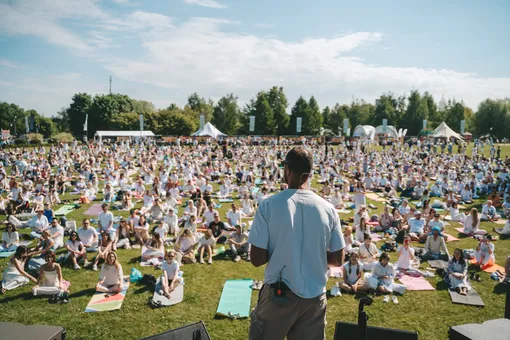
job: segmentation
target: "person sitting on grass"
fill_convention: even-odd
[[[497,214],[496,208],[493,206],[493,202],[492,200],[488,200],[486,204],[486,205],[483,206],[482,211],[482,215],[481,220],[484,221],[494,222],[500,220],[501,216]]]
[[[5,230],[2,234],[2,243],[0,247],[0,252],[6,252],[15,251],[19,244],[19,234],[16,229],[16,228],[12,223],[8,222]]]
[[[412,241],[419,241],[422,236],[425,235],[425,221],[426,220],[422,219],[422,215],[420,211],[416,211],[414,214],[414,217],[409,219],[409,237],[410,235]]]
[[[371,234],[370,226],[366,222],[368,218],[362,217],[357,225],[356,223],[355,236],[355,245],[359,245],[363,243],[364,241],[364,235],[367,234]]]
[[[344,247],[346,254],[348,254],[357,253],[359,244],[355,246],[355,242],[352,233],[352,227],[348,226],[346,226],[343,235],[344,235],[345,245],[345,249]]]
[[[60,266],[56,261],[56,256],[54,252],[50,250],[45,257],[46,263],[40,267],[39,277],[37,285],[32,288],[33,294],[34,296],[43,295],[52,295],[62,293],[68,293],[67,288],[64,284],[62,274],[62,270]]]
[[[374,228],[374,231],[379,232],[384,232],[391,228],[393,223],[393,216],[390,214],[388,205],[384,207],[384,211],[379,217],[379,225]]]
[[[138,222],[134,227],[135,237],[135,244],[132,248],[138,249],[142,246],[148,241],[149,237],[149,225],[146,221],[145,215],[140,215]]]
[[[376,290],[384,294],[392,294],[393,290],[395,271],[394,266],[390,262],[390,256],[386,253],[382,253],[379,259],[379,262],[376,263],[371,272],[371,277],[377,279],[377,286]],[[393,294],[392,299],[393,303],[397,304],[399,299]],[[389,302],[389,295],[385,295],[383,302]]]
[[[462,249],[456,248],[452,257],[448,264],[447,273],[444,280],[448,283],[450,290],[455,290],[461,295],[467,295],[467,293],[471,288],[467,280],[467,276],[468,268],[467,262],[463,256]]]
[[[98,234],[96,230],[90,226],[90,221],[87,219],[83,219],[82,223],[82,227],[78,229],[77,233],[81,242],[82,242],[87,252],[97,252],[98,244]]]
[[[445,216],[450,215],[453,222],[459,222],[464,223],[464,222],[466,219],[466,214],[460,212],[458,207],[458,203],[454,203],[450,206],[449,211]]]
[[[220,219],[220,218],[219,214],[215,214],[214,217],[214,221],[209,224],[209,228],[208,229],[212,230],[213,236],[215,239],[216,243],[220,244],[224,244],[227,240],[227,236],[224,235],[226,231],[233,231],[236,229],[232,227],[227,227]]]
[[[123,248],[128,249],[132,248],[131,247],[130,232],[130,228],[127,222],[124,218],[122,218],[119,223],[119,225],[116,231],[117,236],[116,238],[115,245],[115,249]]]
[[[348,262],[343,265],[343,281],[338,283],[337,282],[337,287],[344,291],[351,292],[355,293],[359,291],[365,291],[369,289],[369,286],[365,283],[362,278],[363,270],[363,265],[359,261],[359,255],[356,253],[352,253],[350,257]]]
[[[78,261],[82,258],[84,262],[83,266],[86,267],[88,264],[86,250],[84,246],[80,240],[76,231],[72,231],[70,234],[69,240],[66,242],[65,247],[68,251],[68,254],[66,255],[66,259],[71,259],[72,263],[75,270],[79,270],[80,268]]]
[[[372,239],[370,234],[364,234],[364,242],[359,246],[358,251],[360,260],[363,265],[363,270],[370,271],[373,267],[378,256],[379,256],[377,247],[373,242],[372,244]]]
[[[146,248],[141,257],[143,262],[151,259],[152,258],[158,258],[163,257],[165,253],[163,240],[161,238],[159,233],[154,233],[150,242],[145,245]]]
[[[181,260],[183,264],[192,264],[196,262],[195,254],[194,253],[197,243],[194,236],[189,229],[184,229],[183,233],[178,237],[175,247],[175,249],[181,256]]]
[[[98,265],[100,260],[105,260],[106,262],[106,257],[112,250],[112,246],[113,246],[111,238],[109,233],[105,231],[101,231],[101,239],[99,243],[98,252],[93,261],[92,271],[96,271],[98,270],[97,265]]]
[[[165,260],[162,265],[163,272],[161,278],[161,282],[163,294],[166,298],[170,298],[172,296],[170,295],[174,290],[175,288],[180,282],[178,275],[180,267],[179,263],[176,258],[178,254],[173,250],[169,250],[165,255]]]
[[[202,265],[204,262],[204,253],[208,254],[209,258],[207,262],[208,264],[212,264],[213,248],[214,247],[216,243],[212,233],[212,230],[208,229],[202,237],[200,238],[199,243],[200,244],[198,249],[199,255],[199,261]]]
[[[449,258],[449,253],[442,233],[439,226],[434,226],[432,229],[432,235],[427,236],[425,247],[425,252],[426,252],[424,260],[436,260],[441,259],[447,261]]]
[[[96,285],[96,291],[105,293],[110,294],[116,294],[122,291],[123,287],[123,270],[121,265],[118,261],[117,253],[113,252],[109,252],[106,256],[106,259],[102,266],[100,271],[98,283]]]
[[[230,251],[234,257],[234,262],[239,262],[242,254],[247,254],[246,261],[251,261],[250,256],[250,245],[248,242],[248,235],[243,232],[243,227],[239,224],[235,226],[235,232],[231,233],[228,242],[230,246]]]
[[[491,266],[495,264],[495,247],[492,242],[492,236],[486,233],[480,241],[477,247],[476,246],[475,256],[478,266],[482,269]]]
[[[405,236],[404,239],[403,245],[398,247],[397,252],[398,256],[397,269],[405,274],[407,270],[412,269],[412,262],[415,258],[414,253],[414,249],[410,246],[411,240],[410,236]]]
[[[55,250],[64,246],[64,228],[58,224],[60,223],[55,219],[51,222],[50,227],[50,228],[47,229],[50,234],[50,236],[53,240],[55,245]]]
[[[463,234],[468,236],[479,235],[483,235],[487,232],[484,230],[479,229],[480,224],[480,220],[478,211],[476,208],[472,208],[470,214],[466,216],[466,217],[463,224],[464,228],[462,232]]]
[[[24,270],[26,261],[29,255],[28,250],[25,246],[19,246],[16,250],[14,255],[11,258],[7,267],[4,271],[2,277],[1,289],[1,293],[4,294],[8,290],[12,290],[26,284],[30,281],[36,284],[38,280]]]

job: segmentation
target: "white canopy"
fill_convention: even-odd
[[[359,125],[354,129],[353,136],[354,137],[359,137],[366,136],[370,138],[371,139],[373,139],[373,137],[375,129],[373,126],[367,125]]]
[[[396,139],[400,138],[399,137],[399,134],[395,127],[390,125],[389,124],[386,128],[386,134]],[[383,134],[384,132],[384,127],[385,126],[381,125],[375,128],[375,134]]]
[[[144,131],[135,131],[137,130],[131,131],[103,131],[100,130],[96,131],[95,136],[100,138],[107,137],[154,137],[154,133],[153,132],[148,130]]]
[[[217,139],[222,136],[227,136],[227,135],[218,130],[216,127],[209,122],[207,122],[202,129],[199,129],[198,131],[191,135],[192,136],[209,136],[213,138]]]
[[[454,131],[444,122],[443,122],[432,132],[432,137],[439,138],[451,138],[451,137],[462,140],[463,138],[462,136]]]

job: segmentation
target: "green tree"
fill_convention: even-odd
[[[283,87],[279,87],[273,86],[267,94],[267,98],[274,115],[275,123],[278,127],[277,131],[278,135],[285,134],[288,129],[289,125],[290,118],[286,111],[288,107],[288,101],[283,89]]]
[[[342,105],[336,104],[331,111],[329,118],[329,127],[335,135],[341,135],[346,133],[343,129],[343,123],[345,118],[347,118],[349,110],[349,106],[347,105]]]
[[[460,122],[464,119],[464,115],[465,109],[463,104],[455,101],[448,105],[448,109],[446,113],[445,121],[447,125],[455,131],[460,131]]]
[[[274,135],[276,131],[276,127],[273,110],[272,110],[266,95],[263,91],[258,93],[253,110],[254,110],[255,120],[255,133],[261,135]]]
[[[331,109],[327,105],[323,110],[322,112],[322,116],[323,126],[325,129],[331,129],[330,125],[330,121],[329,121],[331,113]]]
[[[381,95],[377,102],[374,112],[373,118],[370,123],[375,126],[381,125],[383,119],[388,119],[388,125],[397,125],[398,121],[396,113],[397,107],[397,100],[393,98],[393,94],[388,94],[384,95]]]
[[[140,127],[139,113],[135,112],[128,112],[123,114],[117,115],[112,119],[111,124],[111,128],[115,130],[121,130],[138,131]],[[151,114],[144,114],[144,124],[145,125]]]
[[[408,135],[416,135],[422,130],[423,124],[423,119],[427,119],[428,115],[428,109],[427,102],[422,100],[422,98],[418,90],[412,90],[409,97],[408,102],[407,108],[401,124],[403,129],[408,129]]]
[[[205,98],[201,97],[196,93],[194,93],[188,97],[188,103],[186,106],[190,108],[194,115],[194,117],[199,123],[200,115],[204,114],[205,122],[208,122],[212,120],[214,108],[214,102],[211,100],[206,101]]]
[[[426,103],[427,109],[427,119],[431,122],[432,126],[436,126],[440,124],[443,120],[443,118],[441,115],[437,105],[435,102],[434,98],[429,92],[425,92],[423,95],[422,100]]]
[[[352,102],[350,107],[347,113],[347,117],[349,120],[351,127],[355,127],[359,125],[363,125],[370,124],[372,118],[375,113],[375,105],[368,103],[361,99],[357,99]]]
[[[139,115],[148,115],[156,111],[156,109],[153,103],[147,101],[141,100],[132,100],[133,106],[133,111]]]
[[[159,123],[154,132],[161,135],[186,135],[188,136],[195,132],[198,126],[197,125],[194,118],[188,115],[184,114],[182,110],[161,110],[154,114],[154,120],[157,120]]]
[[[322,124],[322,115],[320,111],[319,105],[314,96],[312,96],[309,101],[308,106],[306,117],[303,121],[303,133],[307,135],[319,135]]]
[[[25,134],[25,120],[24,122],[25,113],[23,109],[18,106],[14,104],[10,104],[5,102],[0,102],[0,129],[10,130],[11,135],[20,134]]]
[[[503,99],[497,100],[487,99],[478,105],[478,109],[473,118],[475,133],[479,135],[492,134],[497,138],[508,138],[510,135],[510,100],[506,99],[502,100]]]
[[[57,113],[56,115],[51,117],[51,119],[56,128],[58,132],[63,132],[70,131],[69,120],[68,116],[67,115],[67,108],[61,108]]]
[[[89,136],[93,136],[97,130],[110,130],[115,128],[115,123],[119,118],[120,115],[133,112],[133,100],[126,95],[118,94],[112,94],[110,95],[96,95],[94,98],[89,110],[89,121],[88,132]]]
[[[298,134],[296,128],[297,126],[297,118],[300,117],[302,118],[301,133],[300,134],[304,134],[304,127],[307,116],[309,112],[308,102],[301,96],[300,96],[291,110],[291,115],[288,133],[292,135]]]
[[[78,93],[73,96],[70,106],[67,110],[66,114],[61,118],[65,118],[68,122],[68,124],[70,131],[75,137],[79,137],[83,136],[83,129],[85,121],[86,115],[92,105],[92,98],[89,94],[85,93]],[[91,121],[89,116],[89,122],[94,122],[93,120]],[[95,124],[89,124],[89,126],[93,126]]]
[[[228,135],[232,135],[236,134],[240,124],[240,119],[241,113],[237,103],[238,98],[231,93],[226,96],[222,97],[218,102],[214,108],[213,117],[212,122],[219,130]]]

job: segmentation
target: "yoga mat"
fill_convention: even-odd
[[[386,200],[375,193],[366,193],[366,198],[368,198],[377,202],[385,202]]]
[[[33,241],[21,241],[17,244],[19,244],[19,246],[26,246],[30,245]]]
[[[499,270],[500,272],[504,273],[505,271],[504,267],[501,266],[497,264],[495,264],[491,266],[485,266],[481,268],[484,272],[491,273],[493,273]],[[476,260],[477,259],[473,259],[469,260],[471,264],[478,264]]]
[[[447,269],[448,267],[448,262],[441,260],[429,260],[428,262],[431,267],[434,268],[440,268]]]
[[[459,239],[449,234],[444,233],[445,236],[447,236],[447,238],[446,242],[450,242],[459,241]]]
[[[0,252],[0,258],[8,258],[14,255],[15,253],[15,251],[8,251],[6,252]]]
[[[452,221],[452,217],[449,215],[447,216],[445,216],[444,219],[446,221]]]
[[[422,291],[435,290],[435,288],[423,277],[412,277],[407,275],[403,275],[399,280],[404,284],[408,290],[413,291]]]
[[[225,246],[221,245],[223,246],[218,247],[214,252],[213,257],[218,256],[216,255],[224,254],[226,249],[225,250]]]
[[[485,306],[485,305],[480,296],[472,287],[467,293],[467,295],[465,296],[459,294],[455,291],[449,290],[449,292],[452,302],[457,304],[461,304],[477,306]]]
[[[94,204],[83,214],[88,215],[96,216],[102,211],[101,204]]]
[[[328,277],[338,278],[342,277],[342,273],[343,267],[329,267],[328,272]]]
[[[227,317],[236,318],[241,318],[248,317],[250,312],[250,308],[252,291],[251,286],[253,283],[253,279],[242,279],[238,280],[227,280],[223,288],[216,314]]]
[[[372,239],[373,242],[377,242],[382,240],[381,236],[380,235],[376,233],[372,233],[371,235]]]
[[[454,228],[456,231],[464,235],[467,235],[462,232],[464,232],[464,228]]]
[[[348,214],[352,212],[351,210],[343,209],[336,209],[337,212],[341,214]]]
[[[263,180],[259,178],[257,178],[254,183],[256,185],[261,185],[263,184]]]
[[[494,221],[493,223],[501,225],[505,225],[507,221],[508,220],[500,219],[498,221]]]
[[[495,232],[499,235],[502,236],[508,236],[506,237],[510,236],[510,234],[506,233],[503,233],[504,228],[495,228],[494,231]]]
[[[100,312],[116,310],[120,309],[125,298],[130,283],[129,280],[129,276],[125,276],[123,289],[120,293],[112,295],[107,295],[106,293],[96,292],[87,306],[84,312]]]
[[[171,306],[179,303],[183,301],[183,295],[184,293],[182,284],[178,284],[175,288],[173,292],[170,293],[170,298],[165,297],[163,294],[161,282],[161,276],[157,281],[153,297],[154,302],[159,302],[163,306]]]
[[[74,209],[74,204],[69,204],[61,207],[56,211],[55,212],[55,216],[64,216],[73,211]]]
[[[233,199],[227,198],[222,198],[224,199],[219,199],[219,202],[222,203],[229,203],[233,202]]]

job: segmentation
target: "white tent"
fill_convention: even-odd
[[[192,136],[209,136],[213,138],[218,139],[218,137],[227,136],[227,135],[218,130],[216,127],[209,122],[207,122],[202,129],[199,129],[198,131],[191,135]]]
[[[386,127],[386,134],[395,139],[397,139],[399,138],[399,134],[395,127],[390,125],[389,125],[387,126]],[[375,134],[383,134],[384,132],[384,127],[385,126],[381,125],[375,128]]]
[[[129,131],[108,131],[98,130],[95,134],[96,139],[97,138],[112,137],[135,137],[133,138],[140,137],[153,137],[155,136],[153,132],[148,130],[144,131],[135,131],[137,130]]]
[[[463,137],[459,134],[454,131],[444,122],[442,122],[433,132],[431,136],[435,138],[450,138],[452,137],[458,139],[463,140]]]
[[[373,139],[373,137],[375,129],[373,126],[367,125],[359,125],[354,129],[353,136],[354,137],[361,137],[365,136],[371,139]]]

